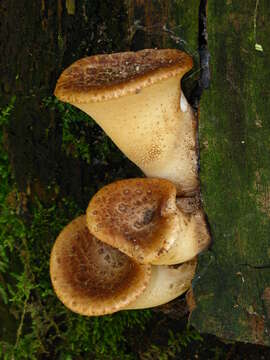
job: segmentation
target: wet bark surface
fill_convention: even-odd
[[[268,26],[270,15],[266,0],[258,2],[248,0],[244,6],[228,0],[217,4],[213,1],[208,4],[208,27],[212,80],[211,88],[202,97],[200,111],[201,180],[203,203],[208,216],[213,238],[213,245],[211,250],[200,256],[197,274],[193,283],[193,295],[196,306],[190,317],[191,323],[202,332],[214,334],[222,338],[270,345],[269,339],[270,299],[269,239],[270,223],[269,182],[270,176],[268,102],[269,92],[269,42],[264,28]],[[195,71],[184,79],[183,86],[189,99],[199,74],[198,35],[198,15],[199,5],[197,1],[114,1],[113,8],[110,1],[75,1],[75,9],[72,1],[26,1],[2,0],[0,6],[0,106],[7,104],[12,96],[16,95],[16,106],[11,120],[5,129],[5,141],[16,182],[20,191],[27,196],[29,202],[36,197],[44,202],[50,203],[62,196],[70,196],[84,209],[91,196],[98,188],[116,179],[141,175],[140,171],[125,158],[114,155],[110,163],[102,161],[93,150],[91,164],[73,155],[72,146],[68,154],[63,149],[63,125],[58,109],[46,106],[45,100],[52,96],[56,80],[63,69],[79,58],[92,54],[140,49],[150,47],[171,47],[183,49],[194,57]],[[80,123],[80,128],[75,128],[74,133],[85,138],[86,142],[94,144],[103,136],[99,128]],[[5,321],[7,325],[6,339],[14,332],[12,314],[9,319],[5,309],[0,303],[0,322]],[[177,318],[177,314],[172,310],[172,318]],[[171,312],[166,305],[165,313]]]

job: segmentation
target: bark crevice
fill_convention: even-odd
[[[199,7],[198,32],[198,50],[200,62],[200,75],[196,85],[194,89],[191,94],[190,100],[191,104],[197,112],[199,105],[202,94],[205,89],[209,88],[211,75],[210,72],[210,53],[208,47],[208,42],[207,19],[207,0],[201,0]]]

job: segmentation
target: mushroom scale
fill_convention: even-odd
[[[51,280],[55,291],[60,300],[69,308],[73,311],[87,316],[108,314],[119,310],[138,297],[145,289],[150,280],[151,270],[151,265],[143,265],[138,263],[124,254],[108,245],[101,242],[92,235],[87,228],[85,216],[81,216],[70,223],[64,228],[56,240],[51,253],[50,264],[50,270]]]
[[[73,64],[62,73],[56,85],[55,94],[60,100],[70,103],[84,111],[94,119],[121,150],[132,161],[149,177],[164,178],[170,180],[176,185],[178,194],[183,195],[193,195],[199,188],[198,173],[198,164],[196,142],[197,125],[194,114],[183,93],[180,86],[181,77],[192,68],[192,58],[183,52],[173,49],[147,49],[142,51],[99,55],[89,57],[79,60]]]
[[[153,84],[169,77],[184,73],[191,69],[192,65],[192,58],[184,52],[174,49],[146,49],[136,52],[127,52],[108,54],[96,55],[80,59],[64,70],[59,79],[55,91],[55,96],[63,101],[73,103],[79,103],[100,102],[134,93],[138,93],[138,91]]]

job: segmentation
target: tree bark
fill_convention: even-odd
[[[200,175],[204,207],[207,214],[212,233],[213,243],[210,251],[200,256],[197,274],[193,284],[193,293],[196,304],[190,318],[191,323],[202,332],[211,333],[225,339],[270,345],[270,204],[269,200],[270,182],[270,165],[269,148],[270,144],[269,103],[270,86],[268,81],[270,64],[269,30],[270,12],[269,3],[265,0],[258,1],[230,1],[208,2],[208,24],[209,46],[211,57],[211,88],[205,92],[201,101],[199,128],[201,168]]]

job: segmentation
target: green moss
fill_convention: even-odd
[[[219,4],[209,3],[208,10],[208,25],[212,80],[210,89],[205,92],[201,101],[199,130],[200,146],[200,174],[203,203],[211,228],[213,242],[210,252],[214,260],[209,265],[209,253],[200,255],[197,273],[198,277],[193,290],[197,305],[190,318],[192,324],[202,332],[212,333],[223,338],[270,345],[269,336],[270,325],[265,316],[264,292],[270,282],[269,259],[268,251],[270,226],[269,205],[270,158],[268,152],[270,130],[268,108],[265,100],[270,91],[269,82],[264,80],[269,78],[269,48],[265,29],[266,19],[270,19],[270,13],[265,1],[261,2],[256,15],[255,3],[248,1],[245,8],[235,2],[230,1]],[[258,52],[254,47],[255,40],[263,46],[263,52]],[[254,35],[254,23],[256,19],[257,39]]]
[[[118,153],[118,155],[124,157],[115,146],[105,133],[101,132],[97,136],[96,140],[92,139],[93,135],[91,133],[97,134],[99,128],[95,122],[85,113],[76,108],[71,105],[59,101],[55,98],[49,97],[43,100],[45,107],[60,113],[62,124],[62,150],[68,157],[79,158],[85,161],[89,165],[91,165],[93,161],[91,154],[98,155],[98,162],[106,162],[113,153]]]
[[[7,107],[1,111],[0,120],[1,127],[0,136],[0,205],[0,275],[1,279],[0,292],[1,301],[8,306],[9,311],[16,319],[17,327],[13,342],[3,337],[0,341],[0,358],[9,359],[37,359],[43,357],[66,359],[72,359],[81,356],[88,358],[93,355],[96,359],[134,358],[128,352],[126,333],[129,329],[138,327],[141,332],[151,316],[151,311],[123,312],[110,316],[98,318],[88,318],[76,315],[66,309],[56,297],[52,289],[49,276],[49,259],[51,249],[56,237],[63,227],[72,219],[83,212],[70,198],[63,198],[44,204],[35,199],[30,202],[26,194],[19,193],[12,177],[7,155],[3,146],[3,126],[8,124],[14,105],[14,98]],[[68,141],[75,140],[70,129],[73,125],[76,110],[68,106],[63,105],[53,100],[50,105],[54,104],[63,116],[63,142],[67,145]],[[83,158],[85,152],[89,150],[88,145],[84,143],[84,150],[75,143],[77,155]],[[87,121],[89,126],[93,125],[90,119],[84,119],[84,115],[80,115],[75,125],[79,126],[81,121]],[[100,156],[106,156],[106,143]],[[55,188],[54,183],[48,188]]]
[[[8,125],[14,106],[14,98],[7,107],[2,110],[0,118],[1,127],[0,136],[0,157],[1,169],[0,196],[1,200],[0,211],[0,275],[1,279],[0,294],[0,309],[1,301],[5,305],[10,317],[9,321],[13,322],[13,337],[0,337],[0,358],[7,359],[39,359],[43,358],[60,359],[94,358],[102,360],[119,359],[131,360],[140,358],[151,359],[158,355],[160,359],[166,359],[173,354],[179,353],[192,338],[192,333],[167,333],[167,344],[161,346],[149,344],[143,345],[144,352],[137,351],[138,345],[149,331],[148,325],[153,316],[151,310],[137,311],[124,311],[109,316],[94,318],[89,318],[77,315],[68,310],[57,298],[52,288],[49,275],[49,262],[50,252],[56,237],[64,226],[84,211],[70,197],[60,198],[58,184],[52,183],[47,189],[48,193],[54,193],[52,199],[43,203],[38,199],[29,198],[25,193],[19,193],[11,173],[7,155],[3,146],[3,128]],[[50,98],[45,101],[45,106],[61,114],[63,133],[63,152],[72,143],[75,150],[67,155],[83,158],[84,152],[97,153],[104,160],[113,153],[113,144],[107,142],[105,135],[94,150],[82,141],[84,148],[77,146],[77,132],[86,127],[90,127],[94,131],[95,123],[79,111],[54,99]],[[0,311],[0,321],[4,319]]]
[[[156,359],[160,360],[179,359],[181,355],[180,355],[183,349],[187,348],[188,345],[192,343],[193,347],[198,341],[202,342],[204,340],[195,329],[187,328],[180,332],[174,332],[169,329],[167,335],[166,344],[161,346],[156,344],[152,344],[149,349],[142,353],[141,358],[143,360],[152,360]]]
[[[52,289],[49,276],[49,261],[50,251],[55,238],[64,225],[72,218],[78,215],[81,211],[69,200],[65,199],[52,206],[46,207],[38,202],[31,207],[30,212],[31,220],[27,226],[21,221],[15,211],[7,207],[5,212],[0,215],[1,223],[6,225],[11,222],[14,226],[3,227],[0,238],[1,260],[2,265],[1,270],[4,277],[10,272],[12,278],[1,291],[2,298],[9,304],[10,310],[15,315],[19,322],[15,343],[11,344],[7,342],[0,341],[0,349],[8,356],[12,356],[16,359],[36,359],[43,355],[50,355],[50,358],[66,358],[80,355],[86,357],[91,355],[101,359],[114,359],[120,354],[127,356],[125,352],[127,348],[125,333],[127,328],[138,327],[142,330],[150,315],[150,311],[132,312],[125,312],[101,318],[88,318],[76,315],[67,310],[56,297]],[[19,270],[11,272],[15,262]],[[13,254],[10,262],[11,249]]]

